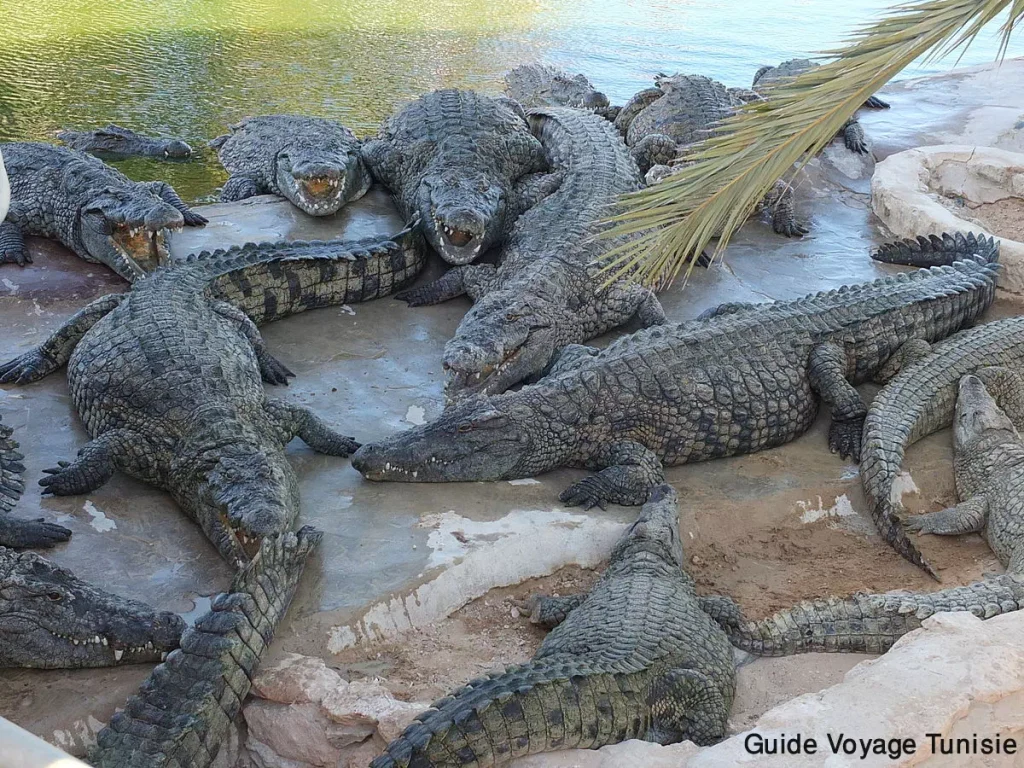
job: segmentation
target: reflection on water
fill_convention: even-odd
[[[3,22],[0,26],[0,140],[47,139],[61,127],[94,127],[115,121],[141,132],[177,136],[196,146],[226,130],[227,125],[251,113],[296,112],[337,118],[364,136],[400,102],[437,87],[458,86],[498,92],[502,72],[519,62],[539,59],[584,72],[615,101],[625,100],[659,71],[698,72],[716,77],[731,85],[748,85],[757,67],[831,46],[888,2],[884,0],[838,3],[833,0],[572,0],[276,0],[3,0]],[[143,159],[118,164],[134,179],[167,178],[190,200],[211,195],[225,176],[208,151],[198,162],[167,165]],[[997,46],[988,39],[967,53],[963,65],[991,61]],[[1010,53],[1024,54],[1024,33]],[[908,75],[946,68],[942,61]]]

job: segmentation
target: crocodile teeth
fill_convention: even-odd
[[[114,654],[115,662],[119,662],[123,657],[124,651],[120,649],[114,649]]]
[[[168,653],[166,652],[161,652],[161,661],[165,661],[167,659]]]

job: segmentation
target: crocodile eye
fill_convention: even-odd
[[[473,422],[465,421],[458,424],[457,431],[461,433],[467,433],[473,429]]]
[[[520,314],[513,312],[508,312],[505,316],[505,320],[511,322],[517,321],[522,317]]]
[[[63,599],[63,595],[60,592],[52,591],[47,593],[46,597],[53,602],[59,602]]]

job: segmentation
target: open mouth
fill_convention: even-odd
[[[294,192],[296,205],[306,213],[315,216],[329,215],[337,212],[343,202],[343,179],[323,176],[310,178],[296,179]]]
[[[434,221],[435,230],[440,235],[442,255],[450,254],[456,256],[457,260],[453,263],[467,263],[478,256],[482,250],[483,238],[482,234],[452,226],[435,216]]]
[[[112,655],[115,664],[120,663],[128,656],[127,663],[131,663],[138,657],[145,657],[147,661],[157,653],[153,641],[148,641],[144,645],[136,646],[127,646],[100,635],[95,635],[83,638],[65,634],[50,632],[52,636],[76,646],[99,646],[108,648]],[[168,655],[166,651],[160,651],[160,661],[165,660]]]
[[[443,366],[447,379],[445,387],[445,393],[449,403],[465,395],[474,394],[489,394],[488,390],[493,381],[498,380],[517,362],[523,347],[518,347],[505,355],[498,365],[484,365],[479,371],[461,371],[444,362]]]
[[[235,565],[239,568],[243,567],[256,556],[260,549],[262,542],[262,537],[248,534],[240,528],[234,525],[225,513],[221,511],[220,516],[221,525],[230,538],[232,551],[243,556],[236,559]]]
[[[143,226],[137,227],[122,225],[116,228],[111,237],[112,242],[116,250],[124,257],[146,271],[150,271],[169,262],[170,255],[166,243],[167,228],[150,231]],[[173,227],[173,231],[181,231],[182,227]]]

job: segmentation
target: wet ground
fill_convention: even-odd
[[[692,571],[702,591],[730,593],[754,616],[805,598],[863,590],[934,589],[936,584],[881,544],[865,516],[857,468],[827,453],[824,416],[805,437],[773,452],[669,470],[666,476],[681,491],[683,532]],[[526,484],[401,485],[365,483],[346,460],[316,455],[297,441],[288,450],[301,480],[302,521],[327,532],[274,649],[325,656],[338,665],[369,661],[380,652],[351,649],[336,657],[343,631],[376,603],[430,581],[470,549],[492,544],[506,519],[558,518],[557,493],[582,473],[563,469]],[[206,597],[228,586],[231,573],[202,535],[162,493],[120,474],[88,497],[42,499],[34,483],[43,469],[71,456],[88,439],[69,402],[63,373],[31,386],[0,388],[0,412],[25,449],[29,488],[16,513],[61,522],[75,531],[73,540],[48,555],[95,584],[183,613],[202,611]],[[298,375],[281,397],[309,406],[346,433],[367,441],[434,417],[442,406],[441,351],[468,305],[464,300],[417,310],[388,300],[311,312],[264,328],[270,350]],[[661,296],[671,319],[687,319],[720,302],[783,299],[878,277],[892,270],[869,261],[868,252],[886,237],[869,212],[870,163],[853,157],[837,144],[811,166],[797,189],[801,212],[814,232],[803,240],[783,240],[755,221],[742,230],[722,263]],[[1024,117],[1024,95],[1017,89],[1024,62],[1009,62],[1000,76],[962,74],[944,80],[904,83],[885,92],[893,110],[863,117],[878,157],[910,145],[954,141],[958,136],[1011,147],[1021,136],[1006,132]],[[0,714],[75,752],[149,672],[141,667],[77,672],[0,671]],[[89,300],[126,287],[116,276],[43,241],[33,241],[33,266],[0,268],[0,360],[23,353]],[[394,233],[401,225],[383,195],[374,193],[332,219],[310,221],[284,203],[266,201],[204,210],[212,224],[174,239],[175,254],[254,239],[317,238],[344,232],[357,236]],[[512,623],[504,599],[528,592],[529,585],[491,596],[491,613],[475,604],[454,618],[469,632],[441,676],[401,684],[406,695],[424,699],[432,689],[475,675],[475,664],[513,662],[511,649],[477,640]],[[799,660],[759,661],[745,668],[740,700],[754,714],[781,699],[834,682],[856,659],[807,657]],[[907,499],[913,509],[938,509],[954,499],[946,432],[913,448],[906,463],[922,493]],[[923,541],[922,547],[948,584],[970,581],[997,564],[979,537]],[[615,507],[588,514],[598,520],[624,524],[636,510]],[[405,646],[406,659],[426,658],[445,643],[439,642]],[[538,635],[523,629],[517,659],[531,654]],[[425,516],[450,512],[459,525],[421,525]],[[395,650],[373,674],[402,669]],[[1016,311],[998,304],[992,317]],[[555,524],[544,535],[561,536]],[[980,107],[986,119],[971,118]]]

